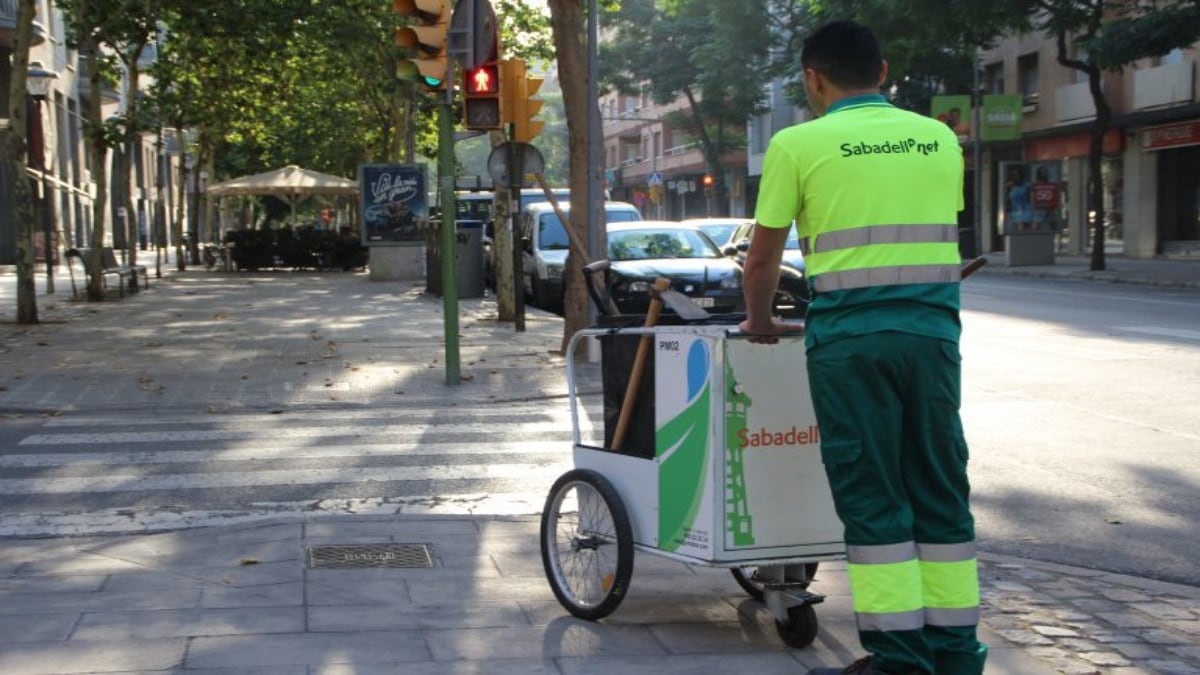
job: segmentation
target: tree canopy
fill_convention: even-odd
[[[728,208],[728,192],[720,162],[727,153],[744,148],[746,121],[762,108],[766,83],[770,82],[769,50],[772,40],[767,0],[747,0],[738,3],[701,0],[626,0],[606,17],[605,25],[613,30],[614,37],[603,46],[601,57],[602,79],[612,88],[627,94],[639,93],[644,85],[655,102],[661,104],[681,99],[687,102],[683,112],[667,120],[670,125],[681,129],[702,148],[709,174],[714,177],[715,206],[719,211]]]

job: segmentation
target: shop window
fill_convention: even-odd
[[[1005,89],[1004,74],[1004,63],[994,63],[985,65],[984,78],[984,87],[985,93],[996,94],[1003,94]]]
[[[1075,45],[1073,59],[1088,64],[1090,57],[1085,47]],[[1074,83],[1088,82],[1088,73],[1082,70],[1071,68]]]
[[[1124,239],[1123,222],[1123,195],[1124,187],[1123,162],[1121,157],[1105,157],[1102,164],[1103,205],[1105,212],[1105,244],[1114,245],[1114,251],[1119,252]]]
[[[1024,104],[1027,109],[1031,107],[1035,108],[1038,102],[1039,82],[1039,63],[1038,54],[1034,52],[1020,56],[1018,60],[1018,79],[1019,91],[1024,97]]]

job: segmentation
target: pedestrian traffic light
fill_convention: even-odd
[[[452,12],[451,0],[394,0],[394,10],[407,20],[406,24],[396,30],[395,43],[406,51],[405,58],[398,70],[398,75],[401,79],[416,80],[433,90],[443,89],[446,85],[448,70],[447,38]]]
[[[502,111],[505,123],[510,123],[514,125],[513,141],[528,143],[544,129],[544,122],[532,118],[537,115],[543,104],[541,100],[530,98],[538,92],[543,82],[543,78],[530,76],[527,72],[525,62],[520,59],[510,59],[502,62],[501,76],[503,99]]]
[[[703,174],[701,181],[703,188],[712,188],[715,182],[714,177],[710,174]]]
[[[502,108],[501,103],[502,84],[499,63],[490,62],[464,72],[464,104],[463,115],[465,128],[476,130],[498,130],[503,128]]]

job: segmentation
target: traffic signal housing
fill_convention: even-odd
[[[469,129],[478,130],[498,130],[503,128],[502,103],[501,99],[503,88],[499,63],[490,62],[464,72],[463,89],[464,93],[463,112],[464,126]]]
[[[406,60],[400,64],[398,76],[403,79],[420,81],[431,90],[440,90],[446,87],[449,69],[448,54],[448,35],[452,11],[452,0],[394,0],[395,12],[409,21],[397,30],[395,36],[396,44],[406,50]]]
[[[542,100],[532,98],[540,89],[543,83],[543,78],[530,76],[527,71],[525,62],[521,59],[509,59],[501,63],[501,87],[503,99],[502,109],[504,122],[514,126],[513,141],[527,143],[543,131],[544,123],[533,118],[537,115],[543,104]]]

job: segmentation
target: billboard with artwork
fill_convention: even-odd
[[[415,245],[424,243],[422,232],[429,215],[425,165],[391,164],[359,165],[359,177],[364,243],[368,245]]]

